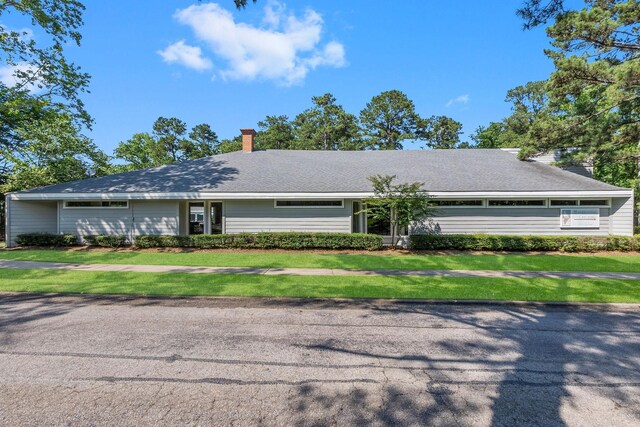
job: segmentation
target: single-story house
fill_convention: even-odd
[[[387,151],[302,151],[253,149],[254,130],[243,129],[243,150],[159,167],[47,186],[8,194],[6,198],[6,242],[14,246],[17,234],[34,232],[67,233],[81,236],[107,234],[126,235],[131,242],[139,235],[152,234],[175,235],[272,231],[291,231],[389,234],[389,224],[372,221],[360,213],[362,200],[373,195],[369,177],[373,175],[397,175],[397,182],[421,182],[439,208],[431,226],[441,233],[465,233],[559,235],[633,235],[633,190],[610,185],[539,161],[520,161],[512,150],[490,149]]]

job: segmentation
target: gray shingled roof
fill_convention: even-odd
[[[29,193],[69,193],[185,192],[371,192],[371,184],[366,178],[375,174],[397,175],[399,182],[424,182],[426,190],[435,192],[536,191],[605,191],[622,189],[601,182],[537,162],[518,160],[513,154],[497,149],[469,149],[464,150],[370,151],[305,151],[269,150],[250,153],[234,152],[171,165],[54,185],[25,191]]]

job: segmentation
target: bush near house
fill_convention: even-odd
[[[16,236],[16,244],[23,246],[34,246],[57,247],[63,247],[76,245],[78,242],[77,236],[69,234],[39,233],[26,233],[24,234],[20,234]]]
[[[115,248],[121,247],[126,245],[126,236],[122,235],[95,235],[91,236],[84,236],[83,239],[90,245],[95,246]]]
[[[640,250],[640,236],[629,237],[625,236],[523,236],[475,234],[471,235],[459,234],[426,234],[422,235],[412,235],[410,239],[410,250],[452,250],[475,251],[543,251],[580,252],[605,251],[635,251]]]
[[[339,249],[378,250],[382,248],[383,242],[382,236],[366,234],[316,233],[286,232],[267,232],[263,233],[251,233],[208,235],[177,236],[163,235],[147,235],[136,237],[135,245],[141,248],[164,247],[188,247],[204,249],[221,248],[300,249]]]

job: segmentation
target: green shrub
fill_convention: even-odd
[[[63,247],[76,245],[78,242],[77,236],[69,234],[39,233],[24,233],[16,236],[16,243],[21,246],[34,246],[57,247]]]
[[[122,235],[95,235],[91,236],[84,236],[83,239],[88,243],[93,246],[107,247],[112,248],[116,248],[121,247],[126,245],[126,236]]]
[[[424,235],[411,235],[409,247],[413,250],[434,250],[519,251],[552,251],[575,252],[591,252],[600,250],[615,251],[633,251],[640,250],[640,236],[629,237],[625,236],[523,236],[501,235],[471,234],[424,234]]]
[[[196,235],[188,236],[146,235],[137,237],[134,244],[140,248],[163,247],[188,247],[204,249],[223,248],[298,249],[343,249],[378,250],[382,248],[383,240],[381,236],[365,234],[319,233],[284,232],[266,232],[262,233],[251,233],[208,235]]]

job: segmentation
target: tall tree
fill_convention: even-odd
[[[336,104],[336,99],[332,94],[328,93],[321,96],[312,97],[313,105],[312,107],[297,115],[293,123],[296,140],[296,148],[314,150],[356,150],[362,148],[361,136],[357,118],[352,114],[346,112],[341,105]]]
[[[505,126],[503,122],[490,122],[489,126],[479,126],[470,137],[474,142],[473,148],[496,148],[507,147],[504,143],[503,136],[505,132]]]
[[[30,112],[33,102],[41,100],[43,106],[70,115],[82,125],[90,126],[91,120],[80,98],[81,92],[86,92],[90,76],[65,58],[65,47],[70,43],[80,46],[81,36],[79,29],[83,25],[82,14],[85,8],[81,2],[76,0],[16,0],[0,2],[0,17],[12,12],[29,18],[34,28],[41,30],[49,37],[34,37],[31,29],[12,29],[0,24],[0,57],[3,63],[12,69],[15,84],[11,85],[0,84],[4,102],[14,102],[13,108],[25,106],[25,113]]]
[[[199,124],[194,126],[188,136],[188,139],[184,147],[185,155],[187,158],[192,159],[200,158],[218,154],[219,150],[219,142],[217,134],[212,130],[209,124]]]
[[[426,141],[426,146],[435,149],[446,149],[467,148],[469,144],[461,142],[460,137],[462,133],[462,124],[451,118],[444,116],[433,116],[426,120],[421,120],[420,130],[418,135]]]
[[[399,150],[403,148],[402,141],[416,138],[417,126],[420,118],[416,112],[414,104],[404,93],[398,90],[389,90],[374,96],[360,113],[360,120],[366,140],[367,147],[371,149],[390,150]]]
[[[531,137],[530,133],[533,124],[541,115],[550,113],[545,81],[534,81],[514,88],[508,91],[504,101],[512,104],[511,115],[499,122],[491,122],[488,127],[479,127],[471,137],[476,143],[478,148],[506,148],[526,146]]]
[[[160,117],[153,123],[153,134],[157,143],[157,147],[164,156],[163,163],[173,163],[186,160],[187,156],[185,150],[187,143],[185,136],[187,129],[186,123],[179,119],[174,117],[170,118]]]
[[[242,149],[242,135],[238,135],[230,139],[225,139],[220,142],[219,149],[219,153],[221,154],[239,151],[243,150]]]
[[[109,158],[101,151],[87,138],[78,133],[71,116],[52,111],[45,111],[44,116],[30,125],[23,125],[18,131],[19,135],[26,143],[14,150],[3,150],[0,155],[11,163],[11,172],[0,187],[1,192],[15,191],[106,174],[110,171]]]
[[[0,63],[12,72],[12,83],[0,83],[0,191],[19,190],[32,185],[52,184],[61,180],[84,178],[91,170],[97,173],[105,173],[106,169],[103,164],[108,158],[80,134],[84,127],[90,127],[92,121],[81,99],[81,94],[87,90],[90,76],[66,58],[66,47],[70,44],[80,45],[83,5],[77,0],[9,0],[0,2],[0,18],[10,14],[20,15],[30,20],[32,28],[15,29],[0,24]],[[4,193],[0,197],[0,232],[4,227]],[[73,143],[80,140],[86,141],[86,147]],[[42,156],[47,153],[52,154],[49,160]],[[39,32],[37,38],[33,36],[33,29]],[[69,174],[62,173],[67,167]]]
[[[149,133],[136,133],[129,140],[119,143],[114,152],[115,157],[126,162],[124,170],[134,170],[147,168],[161,165],[165,156],[158,156],[158,152],[156,140]]]
[[[582,9],[567,9],[567,5],[560,1],[527,1],[520,13],[525,19],[525,26],[530,27],[554,20],[546,31],[552,39],[553,48],[546,51],[556,68],[545,87],[549,98],[548,108],[541,112],[533,125],[527,143],[521,152],[524,157],[559,148],[576,148],[568,153],[570,158],[579,159],[592,158],[595,165],[605,162],[624,163],[629,162],[629,172],[640,158],[640,2],[628,0],[585,0]]]
[[[259,149],[291,149],[295,147],[295,138],[293,125],[286,115],[281,115],[279,116],[268,116],[263,120],[258,122],[259,130],[256,136],[256,144]]]
[[[121,170],[132,170],[159,166],[187,160],[191,160],[220,153],[222,144],[218,139],[217,135],[208,124],[199,124],[193,127],[187,136],[187,124],[178,118],[159,117],[153,124],[153,133],[136,133],[129,140],[120,142],[114,152],[116,158],[127,162],[117,168]]]

